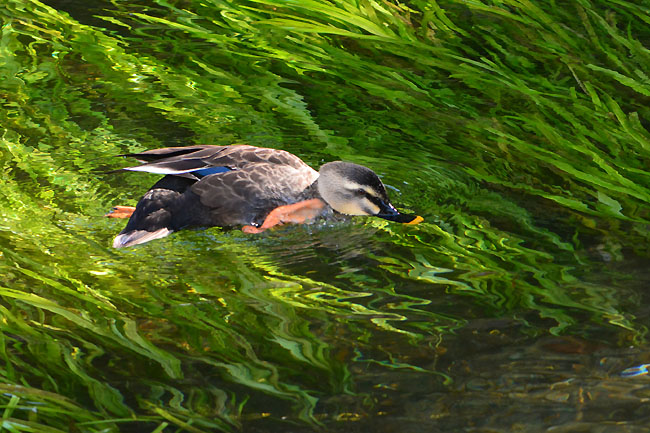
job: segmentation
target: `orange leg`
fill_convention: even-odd
[[[272,227],[286,223],[303,223],[317,216],[326,205],[321,199],[311,199],[292,204],[280,206],[271,211],[263,223],[260,227],[256,227],[249,225],[242,226],[242,232],[252,234],[262,232]]]
[[[115,206],[110,212],[105,215],[105,217],[114,218],[130,218],[134,211],[135,211],[135,207],[127,206]]]

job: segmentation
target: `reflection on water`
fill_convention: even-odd
[[[549,429],[553,431],[644,431],[647,425],[648,409],[644,403],[648,384],[622,378],[617,374],[625,363],[642,354],[637,350],[621,351],[572,338],[546,338],[536,341],[514,337],[519,332],[511,325],[498,328],[499,324],[489,324],[496,327],[479,330],[470,328],[459,332],[459,341],[450,341],[450,351],[435,360],[437,367],[454,378],[454,382],[443,387],[429,375],[414,373],[408,375],[375,371],[363,373],[359,382],[370,388],[379,401],[381,417],[376,414],[365,414],[359,423],[365,425],[357,431],[371,431],[377,428],[383,431],[458,431],[468,428],[478,431],[537,431]]]
[[[440,15],[414,1],[412,5],[345,2],[317,7],[279,2],[84,2],[7,0],[0,8],[3,24],[0,42],[0,277],[0,353],[6,365],[0,373],[3,427],[9,431],[100,432],[319,431],[644,431],[647,420],[648,235],[647,136],[642,119],[650,115],[630,92],[646,90],[629,72],[647,70],[640,43],[627,36],[647,34],[646,21],[625,9],[625,32],[611,23],[626,3],[617,1],[605,19],[582,4],[568,14],[562,5],[515,6],[441,3]],[[124,165],[115,155],[190,143],[259,145],[290,150],[315,167],[338,158],[370,166],[382,177],[396,206],[425,216],[421,225],[407,226],[361,217],[282,227],[256,236],[219,228],[181,232],[133,249],[115,250],[109,244],[124,222],[102,218],[113,205],[133,205],[157,176],[107,172]],[[566,28],[583,37],[566,37]]]

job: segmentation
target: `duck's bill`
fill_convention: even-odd
[[[411,215],[396,213],[398,214],[377,214],[376,216],[387,220],[405,224],[409,224],[413,225],[418,224],[423,221],[423,217],[415,215]]]
[[[376,216],[387,220],[405,224],[409,224],[414,225],[419,223],[423,221],[422,216],[404,214],[400,213],[390,204],[385,204],[387,205],[382,206],[380,213],[375,215]]]

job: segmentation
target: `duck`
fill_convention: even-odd
[[[391,204],[385,187],[376,173],[364,166],[349,162],[335,161],[325,163],[316,171],[297,156],[287,151],[246,145],[199,145],[184,147],[170,147],[123,155],[137,159],[141,164],[114,171],[146,172],[165,175],[150,188],[135,206],[117,206],[105,216],[113,218],[129,218],[125,228],[114,238],[113,248],[130,247],[161,238],[180,230],[193,227],[240,227],[244,233],[257,234],[276,226],[289,223],[301,224],[330,215],[367,215],[405,224],[416,224],[424,220],[420,216],[401,213]]]

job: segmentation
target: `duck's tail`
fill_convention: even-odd
[[[113,243],[113,247],[116,248],[128,247],[140,244],[167,236],[173,232],[167,228],[161,228],[155,231],[137,230],[122,233],[115,237]]]
[[[144,243],[156,239],[163,238],[187,225],[192,221],[187,219],[193,217],[191,210],[187,208],[185,193],[194,182],[193,180],[174,176],[166,176],[154,185],[140,200],[134,210],[129,208],[130,213],[122,212],[125,216],[130,218],[125,228],[115,238],[113,242],[113,248],[124,248]]]

